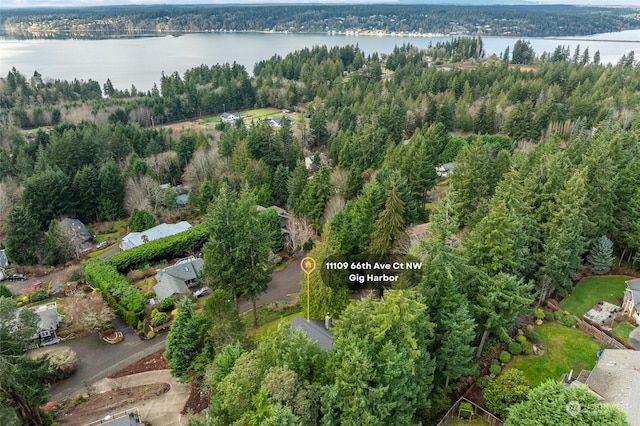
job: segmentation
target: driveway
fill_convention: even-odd
[[[629,344],[636,350],[640,350],[640,327],[637,327],[629,333]]]
[[[117,344],[109,344],[103,341],[98,335],[94,335],[73,339],[58,344],[73,349],[77,354],[79,362],[78,369],[74,375],[67,379],[54,385],[50,390],[50,400],[59,401],[87,388],[88,385],[106,377],[123,368],[165,347],[166,334],[162,334],[151,340],[142,340],[134,333],[132,329],[124,324],[121,319],[117,318],[113,323],[125,336],[124,340]]]
[[[257,301],[257,306],[261,306],[273,302],[293,302],[297,300],[297,297],[290,297],[291,294],[300,292],[300,283],[301,275],[300,260],[305,256],[300,256],[292,260],[282,271],[274,272],[272,278],[266,291],[260,295]],[[243,313],[252,309],[252,304],[251,300],[240,299],[239,304],[239,312]]]

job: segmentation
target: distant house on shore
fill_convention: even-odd
[[[197,284],[197,280],[201,277],[201,272],[203,268],[203,258],[189,257],[178,261],[173,265],[157,271],[156,276],[157,283],[153,288],[159,301],[174,295],[192,297],[192,288]]]
[[[188,222],[184,221],[174,224],[169,224],[163,223],[154,227],[141,232],[132,232],[125,236],[119,245],[121,250],[125,250],[142,245],[146,242],[177,234],[186,231],[192,227]]]
[[[232,113],[223,112],[220,116],[221,121],[224,123],[234,123],[241,118],[239,116]]]

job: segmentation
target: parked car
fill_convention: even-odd
[[[203,296],[209,294],[210,290],[208,287],[204,287],[197,290],[193,293],[196,298],[202,297]]]
[[[17,281],[21,280],[23,281],[27,279],[27,276],[23,274],[13,274],[7,277],[7,279],[11,281]]]

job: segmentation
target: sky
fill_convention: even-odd
[[[174,5],[183,4],[241,4],[306,3],[338,4],[371,3],[390,3],[431,4],[463,4],[468,5],[491,4],[561,4],[640,7],[640,0],[266,0],[148,0],[0,0],[0,8],[7,7],[24,7],[57,6],[61,7],[74,6],[88,6],[134,4],[170,4]]]

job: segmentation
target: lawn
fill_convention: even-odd
[[[471,420],[459,419],[453,415],[445,422],[444,426],[481,426],[488,425],[490,424],[480,417],[474,416]]]
[[[98,242],[100,243],[110,238],[116,238],[122,235],[124,235],[127,228],[127,220],[118,220],[120,221],[107,222],[92,224],[87,226],[90,232],[95,235]]]
[[[621,302],[626,286],[625,282],[630,277],[622,276],[594,276],[587,277],[580,281],[573,290],[572,294],[567,297],[560,303],[560,307],[574,315],[580,317],[594,306],[599,301],[606,301],[614,304],[620,306]]]
[[[626,322],[622,322],[617,325],[611,330],[612,335],[620,339],[628,345],[629,343],[629,336],[630,332],[634,330],[635,327],[630,324]]]
[[[516,368],[523,371],[531,386],[536,386],[549,379],[559,380],[573,368],[575,376],[583,369],[592,370],[597,360],[596,353],[601,347],[596,341],[577,329],[565,327],[556,321],[538,326],[535,331],[541,336],[544,352],[540,355],[516,355],[509,364],[509,368]]]

